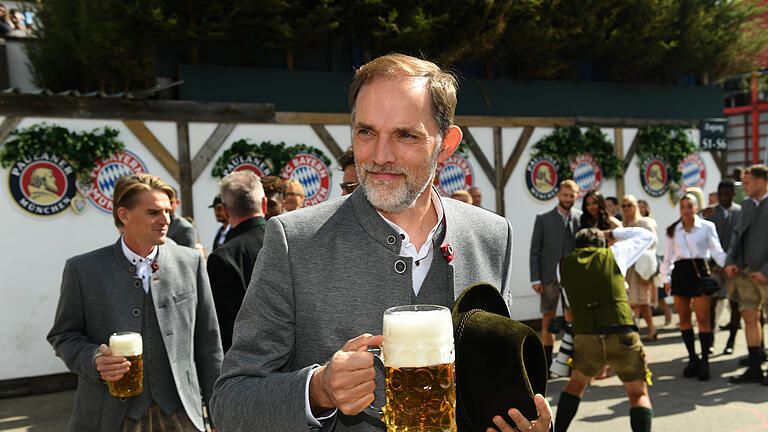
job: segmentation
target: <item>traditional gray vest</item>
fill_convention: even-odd
[[[177,391],[160,327],[158,322],[150,288],[149,292],[144,294],[144,298],[142,314],[143,364],[143,392],[138,396],[131,398],[127,416],[137,420],[141,418],[154,400],[165,414],[169,415],[181,408],[182,404]]]

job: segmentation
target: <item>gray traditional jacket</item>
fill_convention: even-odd
[[[53,326],[48,335],[48,340],[70,370],[78,375],[78,385],[74,410],[69,425],[69,431],[94,431],[113,432],[119,430],[128,409],[128,399],[113,398],[97,372],[94,357],[101,343],[107,344],[111,333],[121,331],[141,332],[144,292],[142,284],[130,262],[125,258],[119,238],[115,244],[69,259],[64,268],[59,302]],[[202,255],[192,249],[174,245],[164,245],[160,247],[156,261],[158,268],[152,275],[150,290],[157,319],[179,397],[188,416],[200,430],[204,429],[201,401],[210,399],[214,382],[219,373],[223,355],[213,301]]]
[[[217,381],[212,402],[213,417],[220,431],[298,431],[310,429],[305,412],[305,388],[310,368],[325,362],[349,340],[364,333],[381,334],[383,312],[389,307],[420,302],[425,285],[444,294],[446,307],[465,289],[476,282],[487,282],[502,290],[511,289],[512,229],[506,220],[490,212],[450,199],[442,199],[444,220],[435,236],[433,263],[418,297],[414,295],[412,281],[413,260],[399,255],[402,240],[369,203],[361,187],[353,195],[269,219],[263,248],[258,257],[249,288],[236,321],[232,347],[225,357],[221,376]],[[364,415],[349,416],[339,413],[323,422],[322,431],[381,431],[385,424]],[[377,373],[376,405],[384,405],[383,378]],[[452,260],[445,259],[438,246],[449,242],[454,253]]]
[[[565,226],[562,217],[556,207],[551,211],[537,215],[535,221],[530,247],[530,282],[550,283],[555,279],[557,266],[561,258],[574,251],[573,238],[580,228],[581,210],[571,209],[569,224]]]
[[[741,205],[741,213],[739,223],[734,227],[726,261],[726,265],[737,265],[742,269],[748,266],[752,272],[758,271],[768,278],[768,198],[762,201],[758,207],[752,198],[746,198]]]

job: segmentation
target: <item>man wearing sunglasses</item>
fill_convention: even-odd
[[[340,184],[342,191],[342,195],[347,195],[352,193],[359,185],[355,164],[353,148],[349,147],[345,153],[339,158],[339,162],[340,168],[343,172],[343,180]]]

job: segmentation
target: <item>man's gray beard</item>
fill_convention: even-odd
[[[423,183],[415,184],[411,183],[420,179],[416,178],[422,172],[416,173],[403,167],[385,166],[372,163],[361,165],[356,163],[356,168],[360,184],[370,203],[376,208],[386,213],[401,213],[411,208],[417,199],[431,185],[437,163],[437,158],[441,148],[437,148],[424,167],[429,174]],[[381,182],[381,187],[376,187],[378,182],[368,179],[366,171],[405,174],[405,183],[399,186],[393,191],[384,190],[388,182]]]

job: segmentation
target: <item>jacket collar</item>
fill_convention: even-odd
[[[246,232],[250,230],[255,227],[259,226],[266,225],[267,222],[263,216],[256,216],[243,221],[235,227],[230,229],[226,236],[226,240],[229,241]]]

